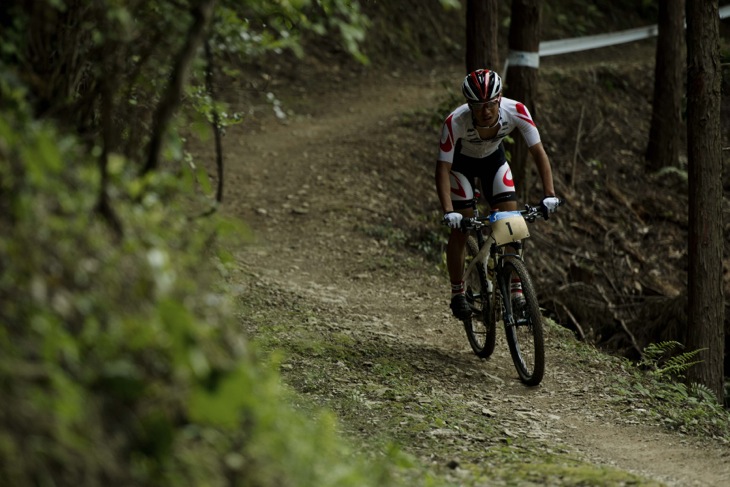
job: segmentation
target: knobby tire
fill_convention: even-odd
[[[505,310],[504,316],[513,315],[512,323],[505,322],[505,332],[511,355],[521,381],[528,386],[536,386],[542,381],[545,367],[543,326],[541,313],[535,290],[524,262],[520,259],[513,257],[506,257],[503,261],[500,284]],[[513,276],[517,276],[521,282],[525,303],[523,310],[513,314],[510,290],[510,283]]]
[[[487,293],[488,286],[486,273],[483,265],[477,265],[478,280],[472,284],[467,282],[467,298],[473,311],[472,316],[462,321],[464,326],[469,343],[474,353],[481,358],[489,358],[495,350],[496,328],[490,312],[490,302],[491,298]],[[467,241],[468,253],[472,258],[476,256],[479,250],[476,238],[470,235]]]

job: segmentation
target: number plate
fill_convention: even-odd
[[[529,237],[529,233],[526,222],[524,218],[519,211],[508,211],[504,212],[497,212],[490,214],[489,220],[492,228],[492,235],[497,245],[503,245],[512,242],[519,241],[525,238]]]

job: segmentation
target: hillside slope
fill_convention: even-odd
[[[258,241],[239,250],[240,272],[231,277],[239,285],[242,325],[246,333],[267,349],[282,350],[282,378],[298,393],[300,408],[331,407],[362,454],[377,455],[393,442],[414,460],[399,471],[403,485],[484,485],[723,485],[730,482],[728,433],[700,426],[708,417],[692,418],[694,403],[668,413],[644,395],[655,396],[630,365],[576,342],[572,332],[553,324],[547,328],[547,376],[539,388],[527,389],[518,381],[500,330],[495,356],[484,362],[472,355],[459,323],[449,315],[447,277],[441,261],[445,234],[437,222],[441,216],[432,184],[439,121],[456,102],[463,68],[457,63],[458,41],[452,39],[445,50],[429,48],[414,19],[397,17],[409,39],[400,49],[419,48],[418,55],[381,59],[371,68],[342,63],[342,53],[326,45],[292,71],[288,62],[262,66],[253,81],[227,90],[233,108],[253,114],[240,126],[228,130],[225,211],[250,223]],[[542,68],[539,101],[535,116],[554,165],[558,192],[569,201],[556,217],[533,226],[528,258],[546,313],[593,343],[634,356],[653,337],[633,327],[654,323],[667,333],[680,324],[686,267],[686,184],[680,173],[645,175],[641,167],[649,120],[653,40],[613,48],[547,59]],[[264,87],[281,101],[278,119],[267,103],[251,104],[250,90]],[[394,32],[380,48],[399,45]],[[531,186],[530,196],[539,197],[539,188]]]
[[[446,485],[485,485],[554,485],[624,485],[625,481],[648,485],[721,485],[730,481],[726,438],[698,440],[684,432],[665,429],[666,420],[631,397],[618,394],[616,377],[631,383],[627,365],[576,344],[571,333],[554,325],[548,328],[547,376],[540,387],[528,390],[518,381],[500,331],[496,355],[486,362],[473,357],[459,324],[449,315],[445,270],[428,256],[440,253],[438,215],[431,174],[438,131],[414,111],[425,108],[433,112],[444,98],[444,86],[454,90],[461,75],[459,66],[433,66],[432,70],[366,71],[339,84],[336,97],[316,79],[311,93],[302,84],[296,107],[284,120],[264,115],[228,132],[226,144],[229,155],[225,211],[250,223],[258,241],[239,250],[240,274],[231,277],[239,284],[242,322],[247,333],[265,347],[283,350],[282,376],[301,395],[304,407],[331,407],[365,454],[374,454],[392,441],[417,462],[402,472],[406,485],[420,485],[428,477]],[[534,266],[556,256],[548,237],[559,234],[575,209],[569,205],[555,218],[535,226]]]

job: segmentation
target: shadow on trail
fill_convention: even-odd
[[[451,388],[455,391],[471,390],[475,392],[493,391],[507,387],[510,392],[519,392],[526,394],[541,389],[527,387],[522,384],[512,366],[511,359],[497,351],[497,355],[487,360],[476,357],[469,348],[452,350],[416,341],[411,342],[401,337],[396,338],[367,330],[353,334],[356,344],[346,357],[342,357],[342,362],[352,369],[360,370],[375,378],[408,381],[413,385],[424,384],[434,388],[437,384],[446,389]]]

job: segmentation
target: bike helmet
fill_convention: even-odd
[[[485,102],[494,99],[500,95],[502,88],[502,81],[500,76],[494,71],[483,69],[477,69],[465,77],[462,87],[462,92],[469,102]]]

